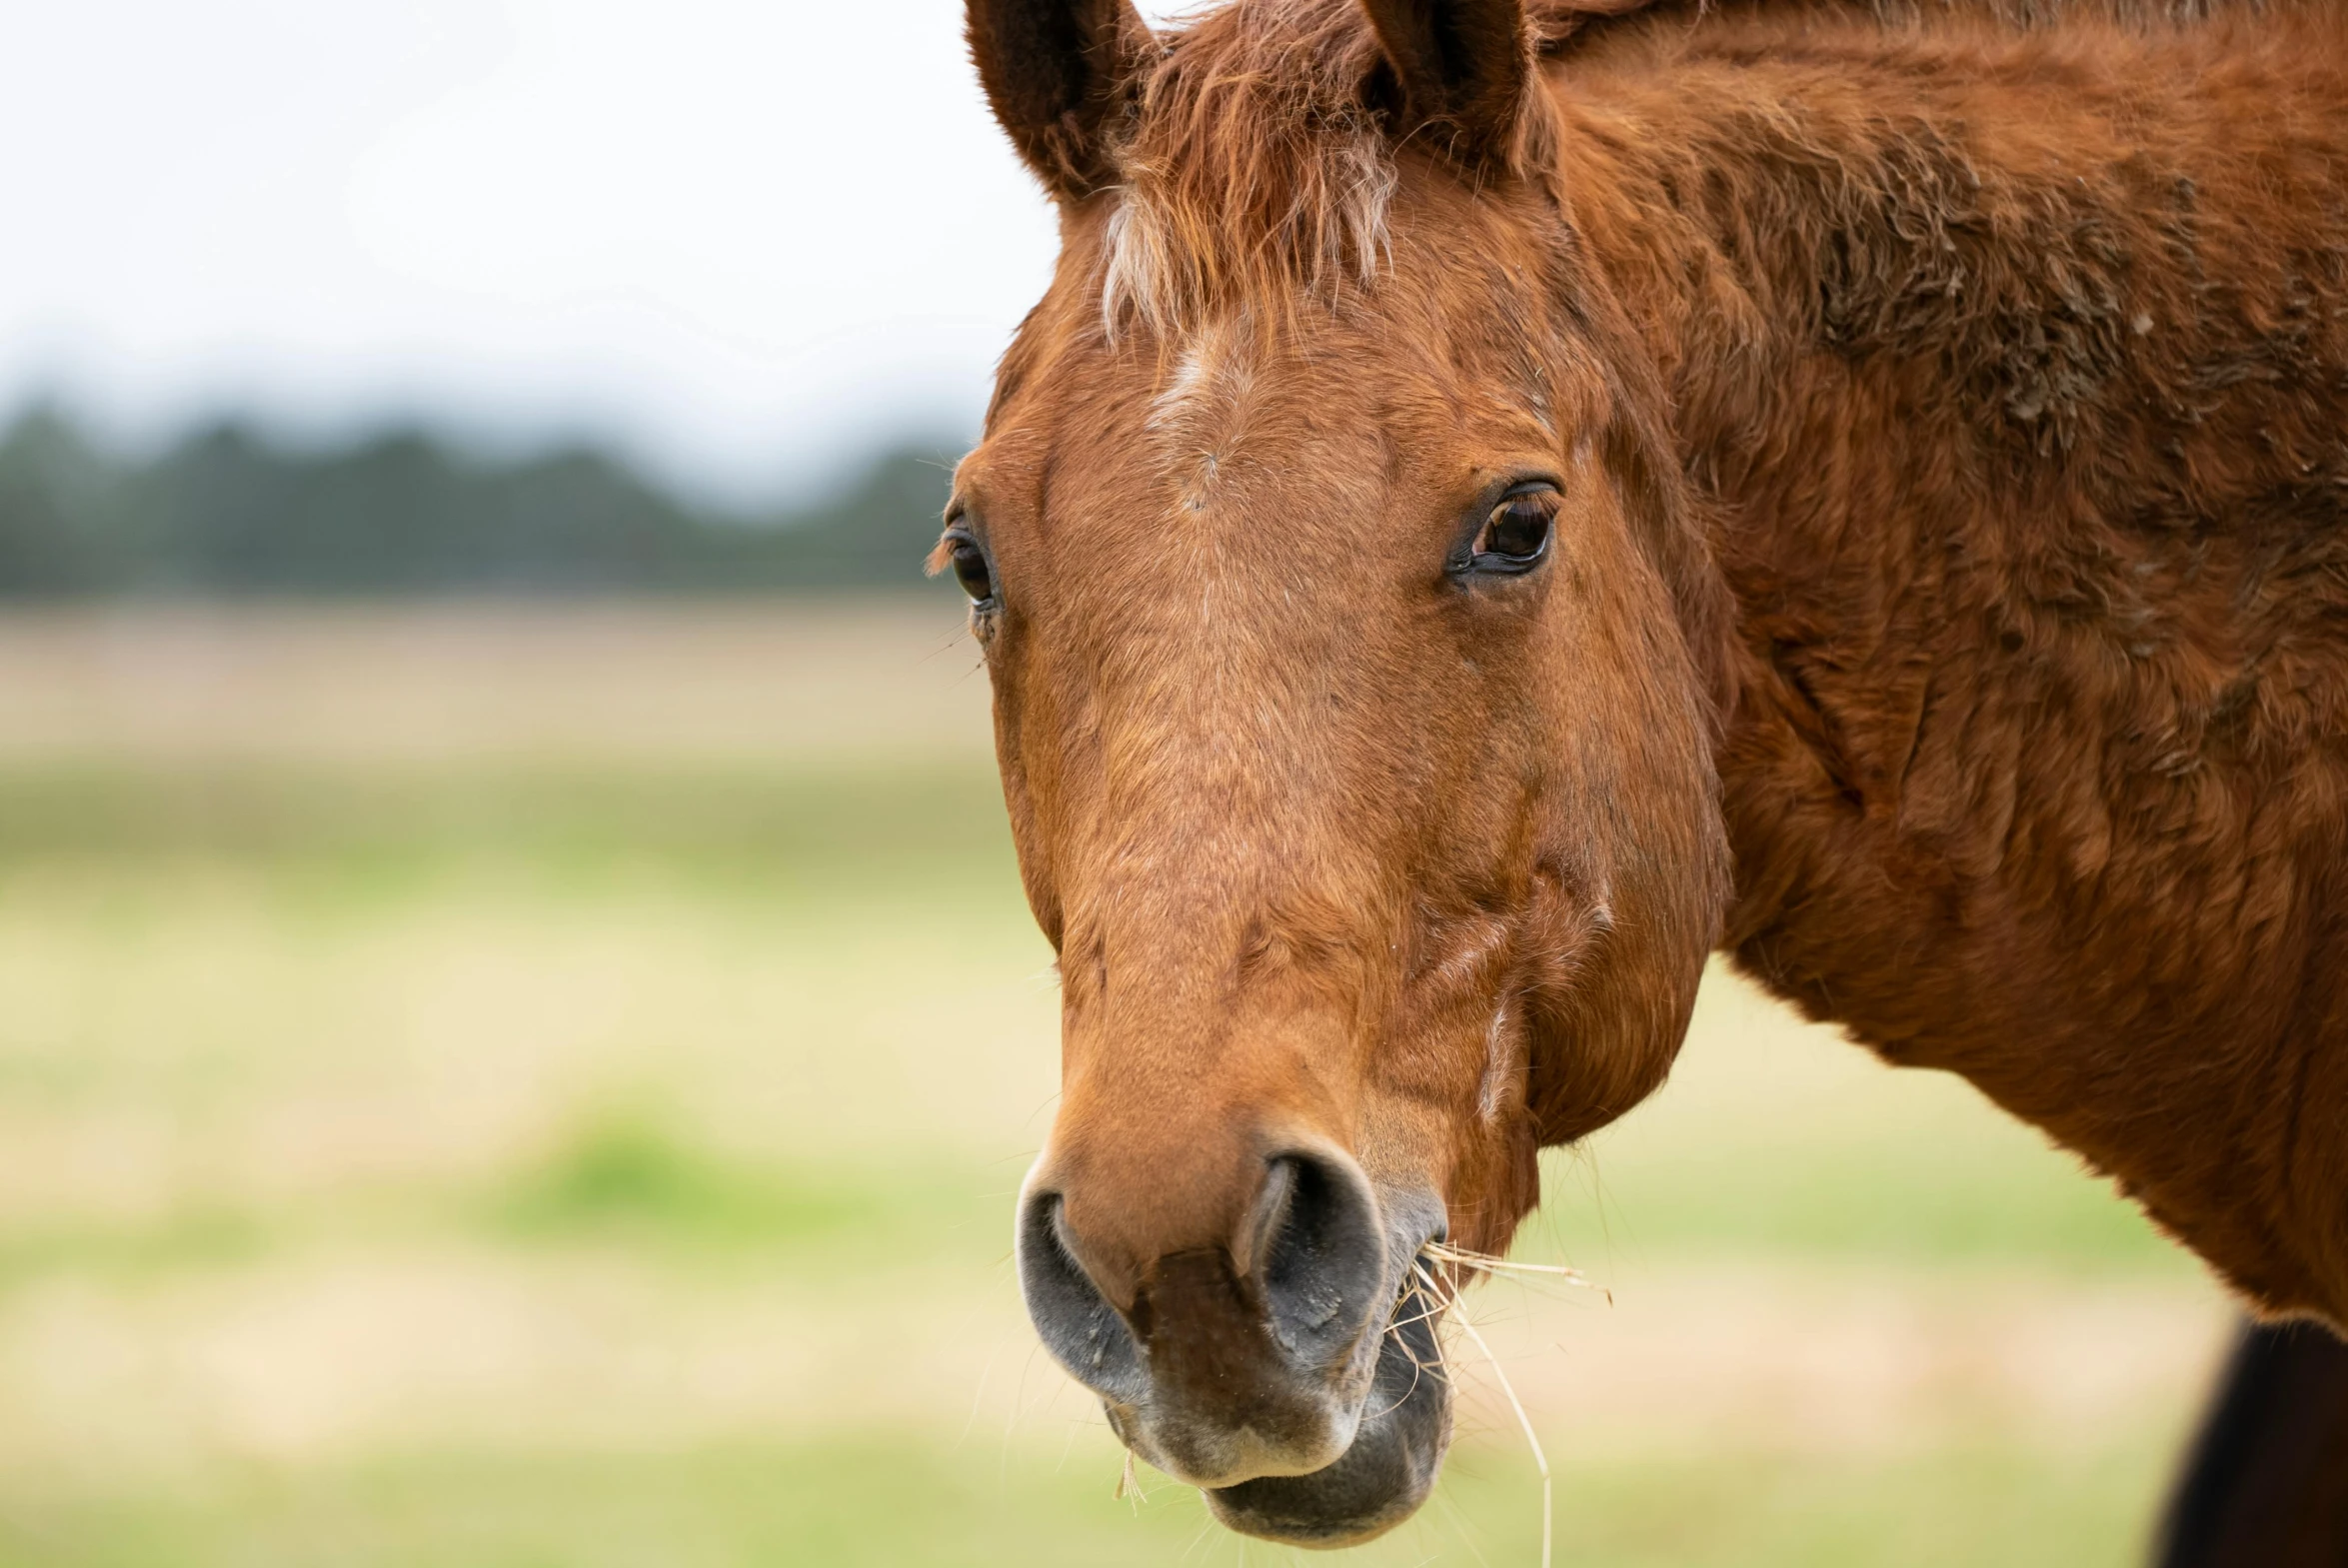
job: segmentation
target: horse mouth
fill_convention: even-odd
[[[1227,1486],[1202,1489],[1212,1514],[1226,1527],[1251,1536],[1304,1547],[1333,1548],[1364,1543],[1404,1521],[1423,1504],[1438,1475],[1451,1435],[1451,1392],[1435,1331],[1440,1309],[1424,1273],[1415,1267],[1405,1280],[1382,1336],[1362,1414],[1352,1442],[1334,1462],[1305,1474],[1267,1476]]]

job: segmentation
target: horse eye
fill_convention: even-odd
[[[1541,489],[1504,497],[1489,513],[1471,548],[1476,565],[1502,570],[1523,570],[1540,560],[1548,547],[1560,498],[1555,490]]]
[[[949,541],[950,563],[957,580],[974,604],[987,605],[995,599],[995,590],[990,569],[985,554],[976,541],[966,536],[954,536]]]

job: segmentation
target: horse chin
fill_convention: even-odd
[[[1267,1476],[1203,1492],[1213,1514],[1224,1526],[1247,1535],[1308,1548],[1337,1548],[1359,1544],[1386,1532],[1416,1511],[1432,1489],[1451,1436],[1450,1391],[1436,1342],[1434,1316],[1419,1305],[1423,1298],[1411,1291],[1384,1335],[1361,1421],[1346,1452],[1324,1468],[1295,1476]]]

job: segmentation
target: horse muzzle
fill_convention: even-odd
[[[1024,1296],[1043,1341],[1062,1367],[1102,1398],[1111,1426],[1139,1458],[1203,1491],[1221,1522],[1244,1533],[1306,1546],[1340,1546],[1368,1539],[1409,1516],[1430,1491],[1449,1438],[1449,1394],[1435,1338],[1436,1304],[1416,1268],[1421,1247],[1441,1234],[1442,1206],[1428,1194],[1381,1199],[1351,1157],[1322,1145],[1286,1148],[1265,1158],[1225,1243],[1186,1244],[1146,1259],[1097,1243],[1072,1216],[1074,1192],[1042,1162],[1022,1199],[1017,1251]]]

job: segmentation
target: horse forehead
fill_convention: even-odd
[[[1244,472],[1252,477],[1251,492],[1309,480],[1312,468],[1346,461],[1347,435],[1375,434],[1376,408],[1358,403],[1370,370],[1356,344],[1337,356],[1271,340],[1240,320],[1208,323],[1191,329],[1167,346],[1143,421],[1142,443],[1181,495],[1183,511],[1200,512]],[[1333,357],[1353,367],[1360,375],[1333,378],[1325,372]]]

